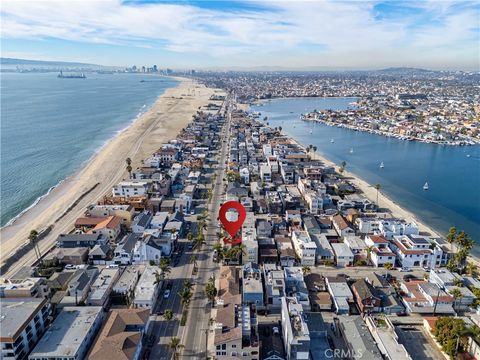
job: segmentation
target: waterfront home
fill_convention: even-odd
[[[350,308],[350,303],[353,302],[354,297],[345,279],[336,277],[326,277],[325,280],[327,287],[327,289],[330,294],[332,298],[336,314],[349,314]]]
[[[4,278],[0,279],[0,298],[11,298],[34,297],[44,298],[50,296],[50,282],[47,283],[46,278],[36,277],[31,277],[20,280],[16,280],[8,279]]]
[[[305,320],[303,307],[297,302],[295,298],[287,297],[283,297],[281,300],[281,312],[282,334],[284,342],[286,356],[287,360],[308,359],[310,352],[310,333],[307,322]]]
[[[132,180],[128,181],[123,181],[114,186],[112,190],[112,196],[119,196],[128,198],[130,197],[145,196],[147,193],[149,188],[152,181],[150,180]]]
[[[95,341],[92,345],[86,360],[103,360],[115,357],[116,360],[140,360],[143,349],[144,340],[145,335],[148,331],[150,323],[149,315],[149,311],[145,309],[114,309],[109,311],[105,322]]]
[[[376,289],[370,284],[363,279],[358,279],[352,286],[352,291],[355,296],[355,299],[360,310],[363,313],[379,312],[381,309],[381,297],[377,293]]]
[[[53,360],[76,359],[84,359],[103,322],[104,316],[102,308],[97,306],[80,306],[76,307],[65,307],[60,313],[49,328],[42,337],[28,357],[29,360],[42,360],[46,359]]]
[[[132,205],[126,205],[90,205],[86,211],[86,215],[90,217],[100,217],[117,216],[123,218],[123,224],[130,228],[132,220],[134,216],[134,209]]]
[[[444,289],[448,287],[454,286],[457,282],[463,283],[461,276],[456,273],[453,273],[446,269],[432,269],[429,274],[428,278],[430,282],[435,284],[439,286],[440,288]]]
[[[332,243],[331,246],[335,255],[336,265],[339,267],[345,267],[353,265],[354,259],[354,255],[353,253],[347,245],[343,243]]]

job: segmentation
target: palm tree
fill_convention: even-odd
[[[345,162],[347,161],[342,161],[341,163],[341,167],[344,168],[346,168],[347,163]]]
[[[192,246],[196,249],[199,248],[206,243],[205,238],[202,233],[199,233],[195,240],[194,241],[194,245]]]
[[[154,272],[155,279],[154,284],[155,285],[156,285],[160,284],[163,278],[162,272],[161,272],[157,270],[157,271]]]
[[[313,149],[312,147],[314,154],[315,154],[317,150],[317,146],[313,146]]]
[[[190,302],[192,295],[191,291],[187,288],[184,287],[178,294],[180,296],[182,305],[188,305]]]
[[[183,288],[189,290],[187,291],[191,291],[193,287],[193,285],[194,285],[192,281],[188,279],[186,279],[183,284]]]
[[[37,243],[38,237],[38,231],[36,230],[31,230],[29,235],[28,238],[28,239],[30,243],[33,247],[38,261],[40,262],[41,257],[41,253],[39,248],[38,247],[38,241]]]
[[[279,125],[278,129],[281,134],[282,131],[282,127],[280,126]]]
[[[172,337],[168,345],[171,350],[173,350],[173,359],[176,360],[178,357],[178,350],[184,347],[185,346],[180,343],[180,339],[177,337]]]
[[[159,265],[159,269],[161,270],[162,278],[166,278],[164,277],[171,272],[170,261],[169,259],[165,258],[161,258]]]
[[[211,278],[206,285],[205,290],[205,294],[210,301],[211,301],[212,305],[213,306],[215,298],[217,294],[217,290],[215,286],[214,282]]]
[[[377,202],[377,208],[379,208],[379,199],[378,201],[379,195],[379,191],[381,187],[382,186],[378,183],[374,185],[374,187],[376,190],[376,195],[377,199],[376,204]]]
[[[302,269],[303,275],[306,275],[311,272],[311,268],[308,266],[303,266]]]
[[[131,178],[132,167],[131,165],[132,161],[131,158],[127,157],[125,161],[126,161],[127,166],[126,167],[127,172],[129,173],[129,177]]]
[[[187,240],[192,241],[193,239],[193,235],[190,231],[187,235]]]
[[[446,237],[447,242],[450,244],[450,248],[452,249],[452,247],[456,240],[457,234],[457,230],[455,227],[451,227]]]
[[[172,320],[174,315],[173,316],[173,311],[170,309],[166,309],[163,316],[165,320],[169,321]]]
[[[197,257],[194,255],[192,255],[189,260],[189,262],[193,264],[193,268],[196,269],[197,267]]]
[[[454,288],[449,291],[449,292],[454,298],[455,299],[455,303],[458,298],[462,297],[462,294],[459,288]]]
[[[472,276],[473,276],[477,273],[478,267],[474,263],[470,262],[468,262],[466,268],[466,273]]]

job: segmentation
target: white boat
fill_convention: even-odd
[[[350,153],[353,153],[354,152],[353,148],[350,148]]]
[[[310,134],[314,133],[312,132],[314,131],[310,130]]]
[[[471,155],[469,154],[465,155],[469,158]]]
[[[384,168],[384,164],[385,163],[381,162],[379,167],[383,169]]]
[[[423,191],[424,189],[425,191],[429,189],[429,187],[428,182],[426,182],[423,187]]]
[[[331,139],[330,142],[333,143],[334,143],[334,139]]]

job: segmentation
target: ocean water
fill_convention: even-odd
[[[111,138],[134,121],[141,113],[145,112],[166,89],[175,86],[178,82],[174,79],[157,76],[137,74],[87,74],[87,79],[58,79],[56,73],[1,73],[1,111],[0,154],[1,198],[0,217],[2,226],[34,203],[54,186],[77,170]]]
[[[348,170],[371,184],[381,183],[381,191],[402,207],[414,213],[422,221],[444,235],[452,225],[464,230],[478,243],[473,253],[480,256],[480,146],[454,147],[400,140],[363,132],[329,126],[319,123],[312,123],[300,120],[300,114],[317,109],[346,109],[355,98],[293,98],[291,99],[277,99],[267,103],[252,106],[251,110],[261,112],[261,118],[267,115],[269,124],[274,127],[281,126],[283,131],[305,145],[311,144],[317,146],[317,152],[337,165],[346,160]],[[423,185],[428,180],[429,191],[423,191]],[[379,168],[380,162],[384,162],[384,169]]]

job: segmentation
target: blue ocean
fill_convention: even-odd
[[[56,73],[1,73],[1,131],[0,135],[1,149],[0,163],[1,179],[1,208],[0,217],[2,226],[34,203],[54,186],[77,170],[110,139],[134,121],[141,113],[145,112],[166,89],[175,86],[178,82],[174,79],[157,76],[137,74],[87,74],[87,79],[59,79]]]
[[[317,146],[317,152],[334,163],[346,161],[348,170],[371,184],[381,183],[381,191],[402,207],[416,214],[419,219],[440,233],[445,234],[451,226],[464,230],[478,243],[474,253],[480,256],[480,146],[453,147],[399,140],[378,135],[329,126],[300,120],[300,114],[317,109],[344,109],[357,99],[351,98],[293,98],[291,99],[278,99],[259,105],[252,105],[251,110],[261,112],[261,118],[267,115],[269,124],[274,127],[282,126],[283,131],[305,145],[311,144]],[[424,191],[423,186],[426,181],[429,185],[429,191]],[[379,166],[381,162],[385,163],[383,170]]]

